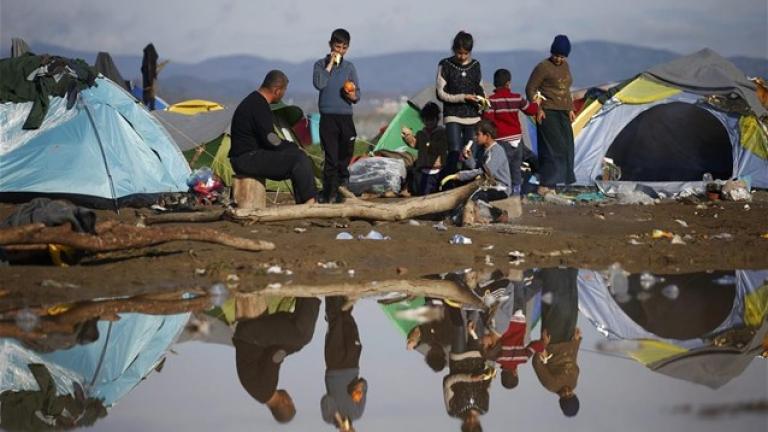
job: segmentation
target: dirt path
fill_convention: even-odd
[[[584,268],[603,269],[618,261],[626,270],[671,273],[741,268],[768,269],[768,240],[760,236],[768,232],[768,193],[760,191],[746,209],[744,203],[720,202],[700,208],[693,204],[669,203],[647,206],[583,204],[571,207],[539,203],[525,203],[518,225],[543,228],[550,234],[509,234],[477,229],[449,227],[447,231],[436,231],[432,221],[375,224],[359,221],[303,221],[245,226],[229,222],[202,224],[230,234],[272,241],[278,246],[275,251],[250,253],[202,243],[177,242],[147,249],[91,256],[76,266],[65,268],[40,265],[0,266],[0,309],[22,304],[49,303],[209,286],[216,282],[236,279],[240,290],[257,290],[271,283],[322,284],[352,279],[364,281],[409,278],[470,267],[520,268],[564,265]],[[335,240],[336,234],[345,231],[357,236],[366,234],[374,228],[392,240]],[[674,245],[667,239],[652,240],[650,234],[655,229],[670,231],[683,237],[686,245]],[[99,217],[135,221],[134,210],[127,210],[118,215],[100,211]],[[456,233],[472,238],[472,245],[451,245],[448,240]],[[511,265],[507,254],[513,250],[525,253],[524,263]],[[266,268],[276,264],[293,274],[267,274]],[[0,205],[0,220],[14,209],[9,205]],[[318,263],[336,262],[337,268],[323,268]],[[686,222],[686,228],[674,219]]]

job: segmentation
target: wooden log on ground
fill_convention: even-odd
[[[273,243],[264,241],[232,236],[213,229],[194,227],[150,227],[142,228],[113,221],[98,223],[96,227],[97,235],[75,232],[67,225],[55,227],[47,227],[42,224],[31,224],[19,227],[0,229],[0,245],[58,244],[90,252],[106,252],[147,247],[174,241],[195,241],[219,244],[242,250],[251,251],[271,250],[275,247]]]
[[[239,176],[233,176],[233,186],[232,190],[233,196],[233,200],[239,209],[244,209],[249,210],[266,208],[267,201],[266,184],[264,178],[255,178]]]
[[[355,200],[349,203],[337,204],[306,204],[274,207],[258,210],[236,209],[230,215],[235,219],[242,219],[257,222],[283,221],[310,218],[350,218],[381,221],[397,221],[452,210],[467,200],[472,193],[482,185],[482,180],[476,180],[471,183],[448,191],[415,198],[410,198],[394,203],[377,203]]]
[[[226,214],[225,209],[216,210],[199,212],[171,213],[167,213],[154,215],[139,215],[139,221],[136,226],[143,226],[162,223],[184,223],[213,222],[222,220]]]

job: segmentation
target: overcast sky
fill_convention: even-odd
[[[331,0],[229,0],[210,2],[183,0],[57,0],[0,0],[0,32],[2,55],[7,55],[11,36],[22,37],[31,43],[42,42],[76,49],[138,55],[148,42],[154,43],[161,57],[181,62],[193,62],[220,55],[247,54],[298,62],[323,55],[332,28],[345,27],[352,33],[351,57],[412,50],[449,49],[453,34],[462,29],[474,34],[476,51],[527,49],[547,51],[554,35],[560,33],[568,34],[572,41],[599,40],[627,43],[687,53],[708,46],[726,56],[743,55],[768,58],[768,2],[764,0],[478,0],[367,1],[363,2]]]

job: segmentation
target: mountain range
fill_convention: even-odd
[[[268,59],[252,55],[234,55],[210,58],[196,63],[172,58],[160,75],[160,95],[171,103],[186,99],[194,98],[214,100],[226,104],[234,104],[257,87],[269,69],[282,69],[290,79],[289,95],[295,101],[300,101],[315,100],[316,93],[312,85],[312,71],[314,60],[295,62]],[[451,53],[436,51],[415,51],[369,56],[356,57],[353,50],[348,57],[356,65],[364,98],[413,95],[426,86],[434,83],[437,62]],[[575,87],[584,87],[628,79],[653,65],[671,60],[682,54],[671,51],[602,41],[575,42],[569,59]],[[481,63],[485,80],[491,81],[494,70],[503,67],[511,70],[514,89],[520,90],[525,84],[532,68],[548,54],[530,49],[472,53]],[[95,60],[96,52],[80,51],[52,45],[34,43],[30,45],[33,52],[59,55],[83,59],[90,63]],[[728,58],[749,76],[768,76],[768,58],[739,57]],[[141,55],[114,55],[113,59],[125,79],[140,80]],[[166,59],[160,46],[156,46],[162,60]]]

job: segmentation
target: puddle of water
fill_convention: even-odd
[[[420,281],[388,281],[318,287],[285,286],[266,295],[171,296],[108,300],[97,303],[35,307],[2,313],[0,350],[0,420],[5,428],[27,428],[36,423],[94,425],[94,430],[245,430],[333,430],[335,425],[353,425],[355,430],[460,430],[462,419],[477,418],[485,430],[541,428],[579,430],[722,430],[729,427],[766,429],[768,366],[760,357],[768,347],[768,269],[670,275],[628,274],[615,267],[604,272],[559,268],[524,271],[472,271],[436,276]],[[369,297],[355,302],[332,294],[353,291]],[[42,408],[41,399],[67,405],[67,411]],[[513,364],[517,364],[517,386],[511,387]],[[544,332],[549,339],[546,349],[538,343]],[[291,418],[281,426],[274,419]],[[299,297],[278,297],[278,292]]]

